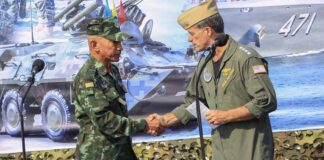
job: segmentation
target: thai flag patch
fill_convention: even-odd
[[[267,73],[267,72],[264,66],[262,65],[257,65],[252,67],[253,69],[254,74]]]
[[[85,88],[93,88],[94,87],[94,83],[92,82],[86,82],[85,84]]]

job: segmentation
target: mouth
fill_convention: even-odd
[[[193,49],[197,50],[198,46],[197,45],[193,45]]]
[[[113,57],[118,58],[120,58],[120,54],[114,54]]]
[[[115,54],[112,56],[116,59],[120,59],[121,55],[122,54]]]
[[[121,54],[121,52],[114,53],[115,56],[118,56],[116,55],[120,56]]]

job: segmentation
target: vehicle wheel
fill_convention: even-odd
[[[72,107],[68,105],[62,94],[61,94],[59,90],[52,90],[48,92],[47,92],[43,99],[41,109],[41,113],[43,128],[48,137],[54,141],[67,141],[71,140],[77,135],[78,131],[73,125],[75,121],[74,115],[74,111]]]
[[[2,107],[2,116],[3,124],[5,129],[8,134],[15,137],[21,135],[21,130],[19,114],[18,106],[21,102],[22,98],[21,96],[16,89],[12,89],[8,91],[4,95],[3,99],[1,109]],[[23,109],[22,108],[23,114],[22,112],[24,119],[24,128],[27,129],[31,128],[34,121],[32,116],[27,116],[26,110],[25,106],[26,104],[25,102]]]

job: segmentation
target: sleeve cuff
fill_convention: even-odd
[[[147,125],[147,124],[145,119],[138,119],[140,120],[135,120],[137,124],[136,131],[136,132],[143,131],[146,129]]]
[[[252,114],[258,119],[260,119],[262,115],[262,111],[256,107],[256,105],[253,101],[253,100],[249,102],[246,104],[246,106],[251,114]]]
[[[178,107],[174,109],[171,113],[175,114],[177,118],[181,121],[181,123],[185,125],[186,124],[190,121],[189,120],[193,119],[195,117],[189,113],[186,109],[185,107],[181,106],[182,107]]]

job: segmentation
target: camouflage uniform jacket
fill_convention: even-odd
[[[222,125],[217,128],[212,130],[212,137],[213,159],[222,160],[273,160],[274,148],[272,131],[268,114],[276,109],[277,105],[275,93],[271,82],[268,75],[267,64],[255,50],[238,44],[237,42],[230,38],[228,47],[225,52],[221,61],[220,68],[218,71],[214,71],[213,62],[209,61],[200,78],[199,88],[200,98],[210,109],[227,110],[233,109],[245,105],[256,118],[247,121],[233,122]],[[195,88],[197,72],[201,67],[205,58],[199,64],[193,77],[187,88],[184,104],[183,104],[172,111],[181,121],[185,125],[189,120],[194,118],[185,108],[195,100],[196,89]]]
[[[137,159],[132,148],[131,135],[138,131],[143,131],[147,125],[144,119],[136,120],[128,118],[125,97],[125,92],[117,66],[112,65],[112,72],[110,75],[101,63],[95,60],[94,57],[90,56],[75,78],[73,86],[75,98],[75,108],[76,120],[80,127],[80,132],[78,136],[76,152],[76,159],[89,160],[130,160]]]

